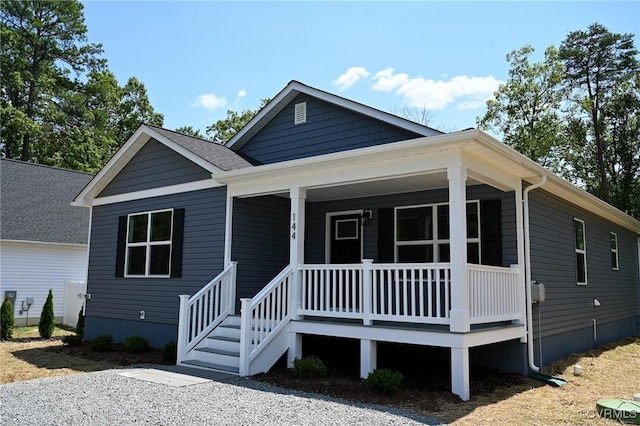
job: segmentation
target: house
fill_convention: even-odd
[[[111,333],[117,341],[134,334],[146,335],[157,346],[177,339],[179,364],[249,375],[268,370],[286,352],[289,364],[302,353],[303,336],[330,336],[357,340],[360,348],[360,373],[364,377],[376,367],[378,345],[387,342],[445,348],[450,354],[452,391],[466,401],[469,397],[469,363],[482,363],[523,374],[565,354],[640,332],[640,277],[638,241],[640,222],[556,176],[484,132],[474,129],[446,134],[320,90],[292,81],[224,146],[143,124],[73,202],[92,211],[85,337]]]
[[[85,284],[87,269],[89,215],[87,211],[70,206],[70,200],[91,181],[91,174],[2,158],[0,164],[0,291],[2,298],[11,294],[14,299],[14,315],[16,326],[37,324],[49,291],[52,290],[56,322],[75,326],[83,300],[77,297]]]

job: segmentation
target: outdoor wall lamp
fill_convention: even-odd
[[[372,210],[364,210],[361,216],[363,226],[369,225],[368,224],[372,217]]]

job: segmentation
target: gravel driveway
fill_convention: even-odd
[[[128,368],[18,382],[0,386],[0,425],[8,425],[161,425],[402,425],[439,424],[437,420],[419,417],[399,410],[350,403],[321,396],[282,389],[245,378],[223,376],[211,377],[216,380],[179,387],[146,381],[121,375],[135,373],[136,369]],[[169,368],[165,366],[145,366],[149,368]]]

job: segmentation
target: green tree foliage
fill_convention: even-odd
[[[55,316],[54,311],[52,290],[50,289],[46,300],[41,313],[39,324],[39,333],[42,338],[50,338],[53,334],[55,327]]]
[[[585,31],[570,32],[557,50],[551,47],[546,50],[543,62],[531,64],[529,58],[533,50],[529,45],[508,55],[507,59],[511,65],[509,79],[495,94],[495,99],[487,101],[487,113],[477,120],[479,127],[502,133],[505,142],[519,151],[622,210],[636,217],[640,217],[640,141],[638,126],[640,94],[638,52],[634,47],[632,34],[611,34],[603,25],[593,24]]]
[[[0,340],[11,340],[13,335],[14,321],[14,311],[13,306],[10,299],[7,296],[4,300],[0,309]]]
[[[596,181],[586,181],[588,188],[605,201],[610,201],[610,182],[613,178],[607,171],[607,164],[615,158],[611,158],[612,150],[606,145],[611,139],[610,135],[612,130],[605,117],[610,105],[615,99],[617,88],[638,74],[639,68],[637,56],[638,52],[634,46],[632,34],[613,34],[600,24],[594,23],[585,31],[572,31],[560,45],[559,56],[564,66],[564,83],[572,94],[574,118],[580,119],[586,128],[587,138],[582,140],[574,138],[574,142],[582,146],[582,155],[589,155],[596,166],[595,173]],[[579,117],[582,112],[585,117]],[[585,180],[590,175],[585,174]],[[622,163],[617,167],[624,167]]]
[[[485,129],[494,129],[503,133],[504,142],[525,155],[545,166],[553,168],[557,161],[554,157],[555,147],[559,145],[561,132],[560,109],[563,94],[560,84],[562,80],[562,66],[558,59],[558,51],[552,46],[545,50],[543,62],[531,63],[529,59],[534,50],[530,45],[508,54],[507,59],[510,65],[509,78],[494,94],[495,98],[487,101],[487,112],[478,122],[478,126]]]
[[[88,44],[82,6],[77,0],[59,1],[24,1],[8,0],[0,3],[2,41],[1,45],[0,140],[2,152],[6,157],[37,161],[43,164],[93,172],[102,167],[119,147],[135,130],[142,121],[162,126],[163,116],[155,112],[149,101],[145,86],[134,76],[121,87],[114,74],[108,70],[105,59],[101,58],[102,50],[100,44]]]
[[[219,120],[206,128],[206,133],[209,139],[215,143],[224,144],[227,142],[241,129],[267,104],[269,103],[270,99],[262,99],[260,107],[255,110],[246,110],[239,112],[228,110],[226,119]]]

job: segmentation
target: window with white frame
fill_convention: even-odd
[[[585,222],[574,217],[575,239],[576,269],[577,284],[582,285],[587,285],[587,272],[586,251],[585,228]]]
[[[126,276],[141,276],[170,277],[172,238],[173,210],[164,210],[128,215],[126,254]]]
[[[448,203],[434,204],[400,207],[395,208],[396,225],[395,230],[395,256],[397,262],[450,262],[449,207]],[[469,201],[466,208],[467,220],[467,258],[470,263],[480,263],[480,242],[479,201]]]
[[[614,270],[618,270],[618,245],[617,234],[612,232],[610,232],[610,239],[611,261],[611,268]]]

